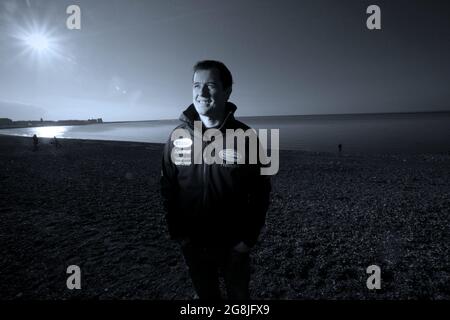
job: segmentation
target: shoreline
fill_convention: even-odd
[[[394,155],[354,155],[280,150],[280,171],[272,179],[271,203],[263,232],[251,255],[253,264],[250,288],[253,299],[299,300],[334,299],[378,300],[421,299],[450,299],[450,214],[450,154]],[[22,299],[54,300],[65,299],[190,299],[195,296],[179,247],[168,238],[159,189],[160,167],[162,144],[139,142],[69,139],[59,139],[61,147],[57,148],[49,143],[52,138],[39,138],[42,143],[38,151],[33,152],[31,138],[0,135],[0,180],[3,187],[0,191],[0,240],[2,252],[0,262],[0,298],[5,300]],[[382,289],[378,291],[366,289],[366,268],[373,263],[381,267]],[[82,290],[68,290],[65,286],[67,278],[66,268],[72,264],[80,266],[82,273]]]
[[[356,152],[350,152],[346,151],[339,154],[339,152],[316,151],[295,149],[290,149],[280,148],[278,152],[288,152],[301,153],[313,155],[333,156],[344,157],[351,157],[353,156],[366,158],[388,158],[409,157],[413,158],[427,156],[445,157],[450,155],[450,150],[437,152],[403,152],[393,153],[389,152],[379,153],[368,152],[370,153]],[[59,142],[74,142],[97,143],[97,144],[108,143],[131,144],[160,146],[162,147],[165,143],[149,142],[140,141],[118,140],[85,139],[73,138],[57,138]],[[32,145],[31,136],[24,136],[4,134],[0,133],[0,139],[1,137],[16,139],[22,139],[17,141],[24,145],[24,141],[28,141]],[[47,144],[50,144],[53,139],[48,137],[38,137],[40,142],[43,141]]]

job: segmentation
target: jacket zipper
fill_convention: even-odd
[[[206,165],[203,158],[203,153],[207,144],[202,138],[202,156],[203,176],[203,208],[207,207],[206,206],[206,200],[208,183]],[[220,131],[222,128],[228,120],[229,117],[231,116],[232,112],[229,112],[227,115],[219,128]]]

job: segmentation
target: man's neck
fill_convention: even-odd
[[[210,117],[203,115],[199,115],[201,120],[206,128],[215,128],[220,126],[224,120],[225,116],[225,114],[222,114],[218,117]]]
[[[218,127],[219,126],[221,121],[217,119],[214,119],[210,117],[202,115],[200,115],[200,118],[205,127],[208,128]]]

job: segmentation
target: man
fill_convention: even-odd
[[[179,116],[182,124],[175,129],[164,148],[161,183],[168,227],[171,238],[179,242],[195,289],[200,299],[216,300],[221,298],[219,287],[219,275],[223,275],[228,299],[249,299],[249,288],[250,272],[249,257],[251,249],[255,244],[265,221],[271,187],[269,177],[260,174],[261,161],[249,162],[249,154],[251,139],[245,138],[245,149],[226,149],[213,151],[211,155],[223,163],[208,163],[204,158],[214,141],[199,135],[197,129],[200,124],[202,133],[209,129],[216,129],[215,133],[223,133],[226,141],[228,129],[246,131],[249,127],[234,118],[234,113],[238,107],[228,101],[232,90],[232,74],[222,62],[208,60],[199,62],[194,66],[193,85],[193,103]],[[187,133],[180,139],[173,133],[180,129]],[[195,139],[201,139],[200,148],[195,149]],[[245,160],[237,164],[237,159]]]

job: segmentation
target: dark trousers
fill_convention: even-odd
[[[195,246],[191,244],[187,244],[182,247],[183,254],[188,267],[191,278],[199,299],[204,300],[220,300],[221,296],[219,282],[219,275],[223,276],[228,299],[237,300],[249,300],[249,288],[250,272],[249,253],[240,253],[232,249],[218,248],[203,248]]]

